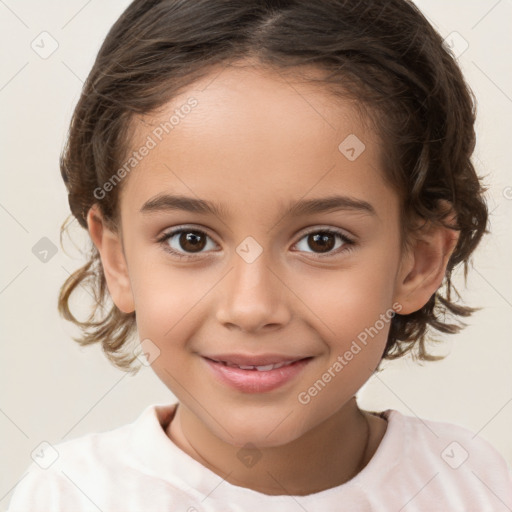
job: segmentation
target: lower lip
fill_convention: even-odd
[[[217,362],[207,358],[202,358],[206,361],[216,377],[222,382],[240,391],[247,393],[262,393],[271,391],[281,386],[295,378],[307,365],[311,360],[311,358],[298,361],[280,368],[266,371],[248,370],[227,366],[222,363]]]

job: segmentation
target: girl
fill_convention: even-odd
[[[9,510],[137,511],[440,510],[511,510],[512,482],[506,462],[492,446],[463,427],[404,415],[397,410],[361,411],[354,396],[384,361],[412,352],[421,360],[435,360],[425,345],[432,330],[455,334],[462,325],[455,320],[475,311],[452,301],[450,275],[460,264],[465,268],[488,225],[482,186],[470,159],[475,144],[473,96],[440,36],[410,1],[280,0],[135,0],[112,27],[100,50],[76,108],[60,165],[72,213],[89,234],[94,245],[89,262],[62,285],[59,307],[63,315],[83,328],[82,344],[100,343],[111,361],[124,370],[135,371],[137,361],[150,366],[179,401],[148,407],[134,424],[58,444],[42,454],[46,464],[34,462],[14,493]],[[68,308],[71,295],[81,285],[90,285],[99,302],[87,322],[79,322]],[[141,344],[132,351],[127,347],[136,334]]]

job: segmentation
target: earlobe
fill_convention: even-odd
[[[114,303],[123,313],[130,313],[135,310],[133,297],[126,260],[119,235],[108,228],[104,221],[103,215],[97,205],[93,205],[90,209],[87,215],[87,220],[88,228],[91,239],[99,252],[108,289]]]
[[[426,223],[417,235],[404,256],[397,278],[395,289],[395,301],[401,304],[400,314],[410,314],[422,308],[442,284],[450,257],[455,249],[459,236],[459,232],[449,228]]]

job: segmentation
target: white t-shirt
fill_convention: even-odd
[[[174,415],[176,404],[156,404],[147,407],[136,421],[110,431],[91,434],[43,448],[14,490],[7,512],[171,512],[231,512],[302,512],[327,511],[429,512],[510,512],[512,508],[512,473],[505,460],[492,445],[461,426],[409,416],[391,408],[380,413],[388,422],[386,433],[370,462],[351,480],[339,486],[305,496],[271,496],[229,483],[184,452],[167,437],[165,428]]]

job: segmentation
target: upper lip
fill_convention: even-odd
[[[202,356],[216,361],[220,361],[230,363],[237,365],[250,366],[262,366],[287,362],[297,361],[311,356],[299,356],[276,354],[257,354],[253,355],[239,354],[215,354],[213,355],[204,355]]]

